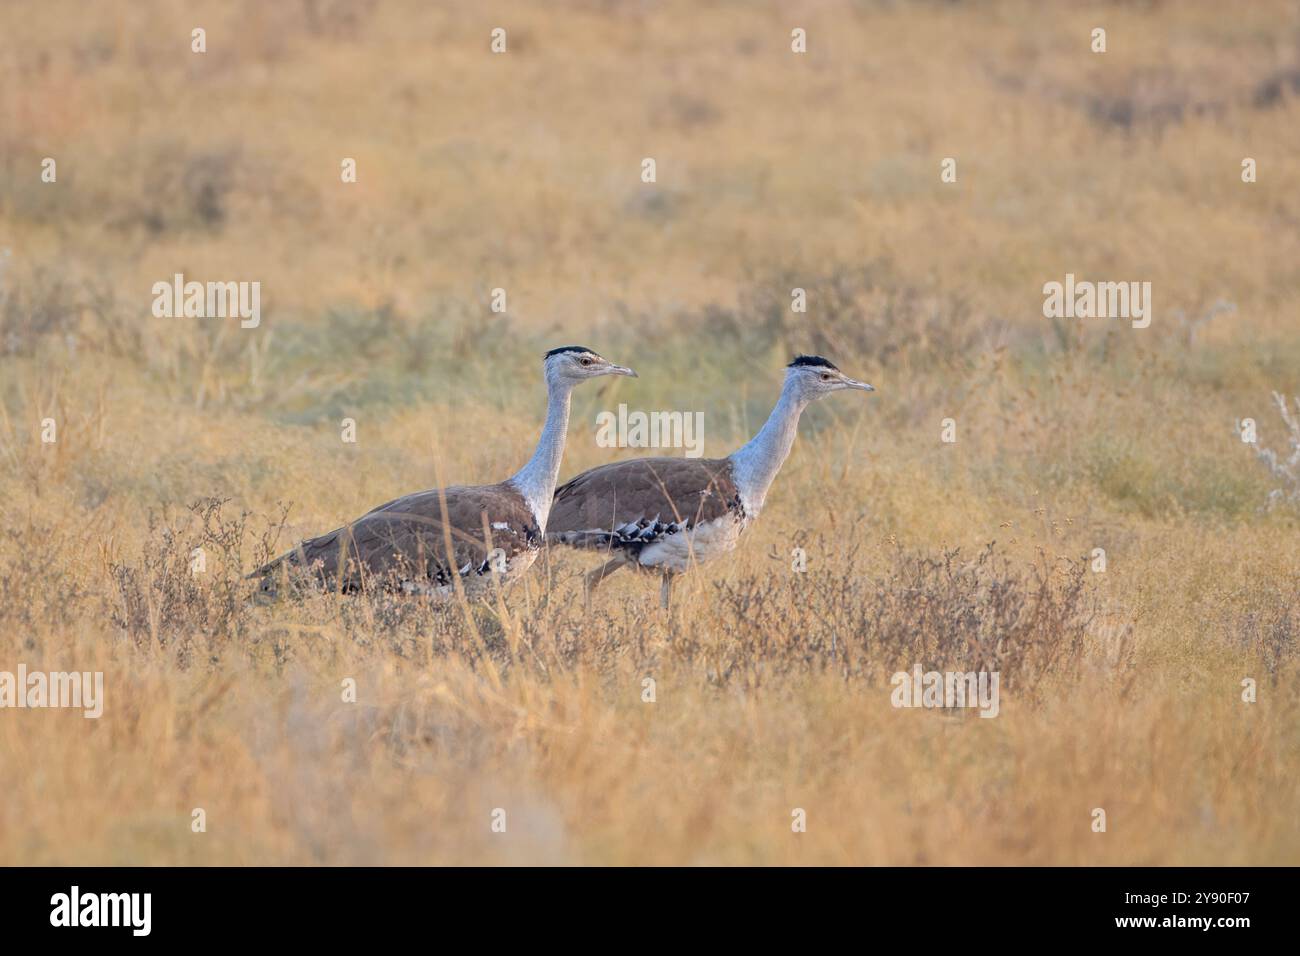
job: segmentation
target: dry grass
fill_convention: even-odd
[[[1146,4],[607,3],[456,5],[321,0],[301,3],[49,3],[0,15],[0,669],[104,670],[108,704],[100,721],[61,711],[0,711],[0,862],[10,863],[1264,863],[1300,863],[1300,664],[1300,512],[1232,425],[1252,416],[1263,448],[1290,447],[1271,395],[1299,394],[1300,23],[1290,5]],[[820,350],[881,390],[814,407],[764,513],[736,556],[681,581],[675,615],[661,616],[651,584],[618,575],[585,613],[574,579],[583,559],[557,553],[500,603],[472,610],[327,596],[254,607],[242,574],[268,553],[400,493],[448,481],[499,480],[526,458],[540,421],[539,352],[575,340],[638,368],[642,378],[578,392],[565,476],[612,457],[594,443],[594,412],[618,405],[705,411],[707,455],[725,454],[759,424],[790,351]],[[912,665],[1002,669],[1002,713],[991,720],[891,707],[889,674]],[[1153,282],[1153,326],[1043,320],[1041,286],[1064,275]],[[181,270],[188,278],[260,280],[263,324],[152,318],[150,285]],[[488,30],[509,28],[510,55],[488,55]],[[793,25],[808,29],[810,54],[787,52]],[[1110,53],[1086,51],[1094,25],[1108,28]],[[942,157],[958,157],[959,183],[939,184]],[[187,52],[193,26],[207,27],[209,53]],[[339,183],[342,157],[358,158],[360,182]],[[487,311],[494,286],[509,290],[507,315]],[[58,184],[38,181],[42,157],[58,158]],[[809,313],[789,312],[791,287],[808,289]],[[1258,159],[1259,183],[1240,183],[1241,157]],[[339,442],[341,417],[358,420],[358,444]],[[645,155],[658,159],[656,187],[637,178]],[[939,442],[940,420],[958,421],[957,444]],[[1092,808],[1107,809],[1109,832],[1090,832]],[[808,810],[808,833],[790,832],[793,807]],[[1259,681],[1258,703],[1240,701],[1242,678]],[[488,829],[494,807],[507,808],[508,833]],[[208,833],[190,833],[192,808],[206,809]],[[57,443],[39,441],[45,417],[58,422]],[[807,550],[808,572],[791,571],[792,548]]]

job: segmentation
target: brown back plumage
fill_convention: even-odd
[[[638,459],[604,465],[582,473],[556,490],[546,529],[548,540],[573,546],[607,550],[637,550],[652,541],[743,511],[733,478],[729,459],[691,459],[666,457]]]
[[[298,547],[253,573],[263,578],[263,590],[273,592],[283,569],[309,569],[317,584],[353,592],[363,587],[394,588],[409,582],[439,586],[451,584],[453,574],[483,574],[489,571],[489,553],[501,548],[507,561],[540,545],[542,536],[527,502],[508,482],[494,485],[431,490],[401,497],[378,507],[352,523],[327,534],[302,542]],[[451,538],[452,554],[447,553],[448,530]],[[446,522],[442,518],[444,495]]]

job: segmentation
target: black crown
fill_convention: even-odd
[[[571,345],[556,348],[549,351],[545,354],[544,358],[549,358],[555,355],[568,352],[582,352],[596,354],[594,350],[581,346]]]
[[[815,367],[825,367],[839,371],[835,365],[823,357],[810,355],[799,355],[786,367],[790,368],[810,366]]]

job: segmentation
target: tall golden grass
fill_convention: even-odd
[[[1296,864],[1300,797],[1300,517],[1235,429],[1254,417],[1262,446],[1286,445],[1271,393],[1299,393],[1300,25],[1290,4],[787,3],[431,4],[320,0],[314,3],[51,3],[0,10],[0,670],[103,670],[106,713],[0,710],[0,861],[7,864],[536,863],[597,864]],[[818,350],[880,391],[821,402],[740,551],[683,579],[667,616],[645,579],[615,576],[585,609],[577,583],[583,557],[552,553],[502,603],[450,608],[328,596],[252,607],[243,576],[264,555],[409,490],[502,479],[528,456],[542,417],[541,350],[586,343],[642,376],[577,393],[564,476],[621,454],[595,446],[594,413],[618,405],[705,411],[707,455],[725,455],[760,424],[791,352]],[[997,719],[891,707],[889,675],[914,663],[1005,673]],[[1043,319],[1041,286],[1065,275],[1153,283],[1152,326]],[[150,286],[174,275],[263,283],[263,323],[152,317]],[[488,53],[492,27],[508,28],[509,54]],[[788,51],[793,26],[808,30],[808,54]],[[809,290],[808,314],[789,311],[794,286]],[[958,183],[940,183],[939,161],[957,158]],[[639,181],[642,157],[657,158],[658,183]],[[339,182],[342,158],[357,159],[359,182]],[[1107,28],[1108,53],[1089,52],[1094,26]],[[358,444],[340,442],[341,418],[357,420]],[[510,296],[504,317],[488,311],[494,287]],[[207,29],[208,53],[189,51],[194,26]],[[40,182],[42,158],[57,159],[58,183]],[[1242,158],[1258,160],[1258,183],[1241,183]],[[957,421],[957,443],[940,442],[942,419]],[[791,832],[792,809],[807,811],[807,833]]]

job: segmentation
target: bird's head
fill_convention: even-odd
[[[591,378],[607,375],[620,375],[637,377],[636,373],[630,368],[614,364],[592,350],[579,346],[563,346],[547,352],[544,358],[547,383],[573,385]]]
[[[872,385],[848,377],[828,360],[819,356],[799,355],[787,367],[786,387],[794,389],[797,396],[806,401],[816,400],[836,391],[847,389],[856,389],[870,392],[875,390]]]

